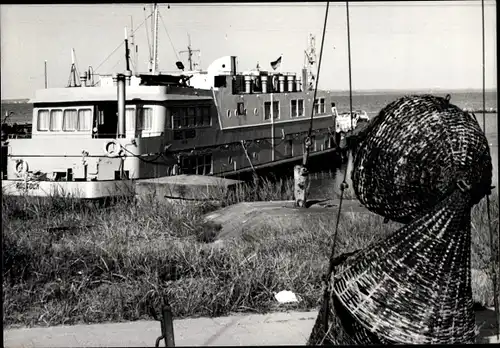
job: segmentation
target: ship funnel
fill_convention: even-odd
[[[117,77],[117,89],[118,111],[118,138],[125,138],[125,105],[126,95],[125,91],[126,81],[125,83],[126,78],[124,74],[117,74],[116,79]]]

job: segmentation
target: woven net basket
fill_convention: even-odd
[[[491,191],[491,159],[487,141],[476,120],[445,99],[431,96],[408,96],[395,101],[384,108],[368,128],[355,154],[353,176],[353,185],[358,198],[369,209],[389,219],[407,224],[387,238],[351,255],[333,260],[337,265],[329,276],[326,291],[328,306],[323,305],[309,340],[309,344],[428,344],[473,343],[475,338],[475,329],[470,274],[471,207]]]
[[[483,132],[473,116],[452,105],[447,99],[428,95],[403,97],[387,105],[367,128],[365,137],[359,145],[355,155],[352,177],[353,187],[358,199],[368,209],[391,220],[407,223],[414,219],[423,211],[435,205],[456,187],[457,182],[461,179],[472,185],[471,191],[473,195],[471,204],[475,204],[490,191],[492,167],[488,144]]]

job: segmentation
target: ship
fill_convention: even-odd
[[[306,63],[299,72],[285,73],[279,68],[282,56],[270,63],[270,69],[256,68],[250,71],[239,72],[237,56],[223,56],[213,61],[206,70],[185,70],[182,62],[177,62],[178,72],[159,72],[156,61],[157,39],[153,40],[154,60],[147,73],[131,72],[129,64],[130,58],[127,34],[125,34],[126,69],[122,72],[111,75],[96,75],[91,68],[79,75],[73,60],[68,86],[39,89],[31,101],[33,108],[31,138],[8,139],[4,144],[5,154],[2,185],[3,193],[7,195],[49,196],[56,194],[90,199],[119,195],[129,191],[135,180],[166,177],[183,174],[237,178],[242,175],[299,163],[304,155],[306,138],[311,141],[310,154],[311,159],[338,152],[340,135],[350,129],[336,125],[337,111],[333,95],[328,91],[314,90],[314,47],[310,47]],[[154,12],[157,36],[158,9],[155,3]]]

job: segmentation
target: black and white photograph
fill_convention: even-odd
[[[0,4],[0,27],[3,337],[4,347],[129,347],[305,345],[500,344],[500,242],[498,181],[497,2],[493,0],[406,1],[93,3]]]

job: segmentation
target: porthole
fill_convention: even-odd
[[[229,108],[227,111],[227,117],[230,118],[231,116],[231,111]]]
[[[255,107],[253,111],[254,115],[258,115],[258,109],[256,108]]]

